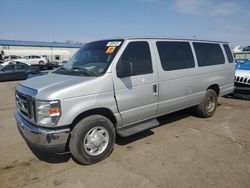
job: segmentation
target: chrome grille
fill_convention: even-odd
[[[33,101],[32,97],[28,96],[17,91],[16,92],[16,102],[17,108],[22,115],[28,120],[32,122],[36,121],[35,120],[35,107],[34,109],[35,104],[34,99]]]
[[[237,83],[245,84],[250,85],[250,77],[249,77],[235,76],[235,80],[233,80]]]

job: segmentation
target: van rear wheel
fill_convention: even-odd
[[[208,89],[204,98],[201,103],[197,106],[197,112],[199,116],[204,118],[208,118],[214,115],[215,112],[217,107],[217,103],[218,99],[217,94],[214,90],[210,89]]]
[[[115,141],[116,134],[115,133],[115,129],[113,124],[110,120],[103,116],[99,115],[91,115],[78,122],[71,132],[71,137],[69,143],[69,148],[71,153],[73,157],[78,163],[83,164],[92,164],[100,161],[106,158],[112,151]]]

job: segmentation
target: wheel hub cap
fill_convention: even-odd
[[[84,143],[83,141],[84,149],[89,155],[94,156],[101,154],[106,148],[108,144],[109,140],[109,135],[107,129],[101,126],[96,126],[88,131],[88,132],[84,138]]]
[[[96,147],[100,147],[100,146],[102,143],[104,139],[104,136],[100,134],[95,133],[91,138],[90,142]]]
[[[207,108],[208,112],[211,112],[209,113],[213,112],[214,108],[215,110],[215,98],[214,97],[210,97],[209,99],[208,97],[207,104]]]

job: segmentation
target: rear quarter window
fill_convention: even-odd
[[[219,44],[213,43],[206,43],[194,42],[193,44],[196,54],[198,62],[198,64],[200,67],[207,66],[223,64],[225,63],[225,58],[223,54],[222,50]]]
[[[224,49],[226,53],[228,60],[229,63],[233,63],[234,60],[233,57],[230,47],[229,48],[228,44],[223,44]]]

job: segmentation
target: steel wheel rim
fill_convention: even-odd
[[[216,103],[215,99],[216,98],[212,96],[208,98],[207,103],[207,109],[209,113],[212,113],[214,111]]]
[[[101,126],[97,126],[92,128],[91,128],[85,136],[83,142],[84,149],[86,153],[92,156],[95,156],[100,154],[107,148],[109,141],[109,134],[106,128],[105,128]]]

